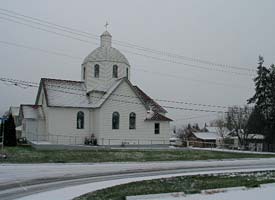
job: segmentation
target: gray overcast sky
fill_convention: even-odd
[[[106,20],[110,23],[109,30],[113,36],[114,40],[124,41],[159,50],[212,61],[214,62],[228,64],[256,69],[259,54],[263,55],[268,66],[275,61],[274,51],[275,43],[274,37],[275,33],[275,1],[271,0],[258,1],[254,0],[169,0],[140,0],[136,1],[122,0],[111,1],[101,0],[97,1],[85,0],[79,1],[57,0],[12,0],[6,1],[2,0],[0,7],[31,16],[99,35],[103,32]],[[247,99],[253,95],[254,87],[252,77],[188,67],[182,64],[160,61],[129,53],[129,51],[152,55],[148,53],[113,45],[124,53],[132,66],[131,75],[131,81],[139,86],[154,98],[186,101],[196,103],[220,105],[244,105]],[[43,77],[78,80],[80,79],[80,68],[82,60],[75,59],[36,52],[0,44],[0,69],[1,77],[5,77],[38,82]],[[92,43],[97,41],[92,39],[90,44],[33,29],[1,19],[4,15],[0,14],[0,21],[1,41],[13,42],[49,50],[61,52],[83,58],[98,46]],[[37,89],[22,89],[0,83],[0,113],[7,110],[10,105],[18,105],[22,103],[34,103]],[[178,124],[198,121],[202,124],[218,116],[210,113],[169,110],[170,116],[176,120],[199,116],[201,118],[178,121],[174,121]],[[220,110],[215,108],[200,107],[171,104],[182,107]],[[163,74],[170,74],[173,76],[165,76],[158,74],[147,73],[141,70],[147,70]],[[219,69],[221,68],[196,63],[188,63]],[[175,61],[187,62],[183,60],[171,59]],[[220,82],[224,84],[216,84],[212,82]],[[167,103],[160,103],[164,105],[172,105]],[[247,73],[243,71],[236,71],[242,73]],[[237,70],[227,69],[231,71]]]

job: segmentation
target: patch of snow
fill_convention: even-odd
[[[154,179],[174,177],[188,175],[211,174],[222,173],[215,171],[209,171],[205,172],[198,172],[175,174],[171,174],[152,176],[133,178],[126,178],[114,180],[97,182],[68,187],[50,191],[40,193],[17,199],[20,200],[46,200],[51,199],[66,200],[70,200],[81,195],[98,190],[117,185],[124,184],[137,181],[150,180]],[[230,193],[224,193],[229,195],[229,199],[228,196],[223,197],[218,195],[222,194],[215,194],[219,196],[210,195],[205,195],[203,196],[200,194],[192,196],[192,198],[186,198],[186,200],[202,200],[202,196],[204,200],[216,200],[240,199],[241,195],[253,196],[256,193],[260,193],[254,197],[258,197],[259,198],[250,199],[245,197],[245,199],[254,200],[262,199],[267,200],[274,200],[275,192],[274,188],[275,184],[272,184],[273,187],[267,187],[257,188],[258,190],[252,194],[239,194],[239,191],[234,191]],[[223,173],[239,172],[258,171],[254,169],[247,169],[243,170],[224,170]],[[164,200],[171,200],[169,199],[161,199]],[[260,190],[266,190],[263,192]],[[266,168],[262,170],[267,170]],[[234,193],[238,193],[237,195]],[[271,170],[273,169],[268,169]],[[253,191],[255,190],[250,190]],[[151,199],[154,200],[156,199]]]

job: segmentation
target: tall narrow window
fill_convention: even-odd
[[[84,66],[83,71],[83,80],[85,80],[86,68]]]
[[[97,63],[94,67],[94,76],[95,78],[99,78],[100,68],[100,67]]]
[[[112,129],[119,129],[119,126],[120,116],[118,112],[113,112],[112,117]]]
[[[127,67],[126,70],[126,78],[129,79],[129,71]]]
[[[136,129],[136,115],[133,111],[131,114],[130,112],[129,119],[129,129]]]
[[[154,132],[155,134],[159,134],[160,132],[160,124],[159,123],[155,123],[155,128]]]
[[[77,113],[77,129],[84,129],[84,112],[80,111]]]
[[[117,78],[118,76],[118,67],[119,66],[115,65],[113,67],[113,78]]]

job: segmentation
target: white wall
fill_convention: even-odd
[[[53,107],[49,107],[48,110],[48,132],[50,140],[50,142],[54,143],[63,144],[84,144],[84,141],[85,137],[89,137],[92,133],[91,128],[93,126],[92,121],[90,118],[91,116],[89,109],[77,108],[71,108]],[[84,129],[77,129],[77,112],[80,111],[84,112]]]
[[[84,65],[82,65],[82,74],[83,72],[83,68],[85,67],[86,78],[85,82],[87,87],[87,91],[91,91],[99,86],[106,89],[113,85],[116,80],[123,77],[126,77],[126,68],[129,68],[129,78],[130,76],[130,67],[127,65],[123,63],[109,62],[105,61],[103,62],[89,62]],[[98,63],[100,67],[100,71],[99,78],[95,78],[94,75],[94,65]],[[113,78],[113,65],[117,65],[118,67],[118,78]]]
[[[130,143],[151,144],[151,139],[153,143],[162,143],[163,140],[168,142],[169,138],[169,122],[145,121],[147,113],[147,110],[138,98],[129,98],[121,96],[112,96],[105,102],[101,108],[99,117],[100,119],[100,129],[98,129],[99,133],[99,143],[102,144],[102,138],[104,138],[104,143],[109,145],[109,138],[111,144],[121,144],[122,140],[128,139],[130,141],[125,141]],[[114,92],[126,96],[136,96],[130,87],[127,82],[123,82]],[[112,130],[112,113],[116,111],[120,113],[120,126],[118,130]],[[133,111],[136,115],[136,129],[132,130],[129,129],[129,114]],[[160,134],[154,134],[154,123],[160,123]],[[113,98],[116,101],[112,101]]]

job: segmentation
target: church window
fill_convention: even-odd
[[[100,67],[97,63],[94,67],[94,76],[95,78],[99,78]]]
[[[115,65],[113,67],[113,78],[117,78],[118,76],[118,67],[119,66]]]
[[[83,80],[85,80],[85,78],[86,68],[84,66],[83,71]]]
[[[159,134],[160,132],[160,124],[159,123],[155,123],[155,128],[154,132],[155,134]]]
[[[133,112],[131,112],[129,116],[129,129],[136,129],[136,114]]]
[[[84,129],[84,112],[80,111],[77,113],[77,129]]]
[[[127,67],[126,70],[126,78],[129,79],[129,71]]]
[[[120,116],[118,112],[113,112],[112,117],[112,129],[119,129],[119,126]]]

